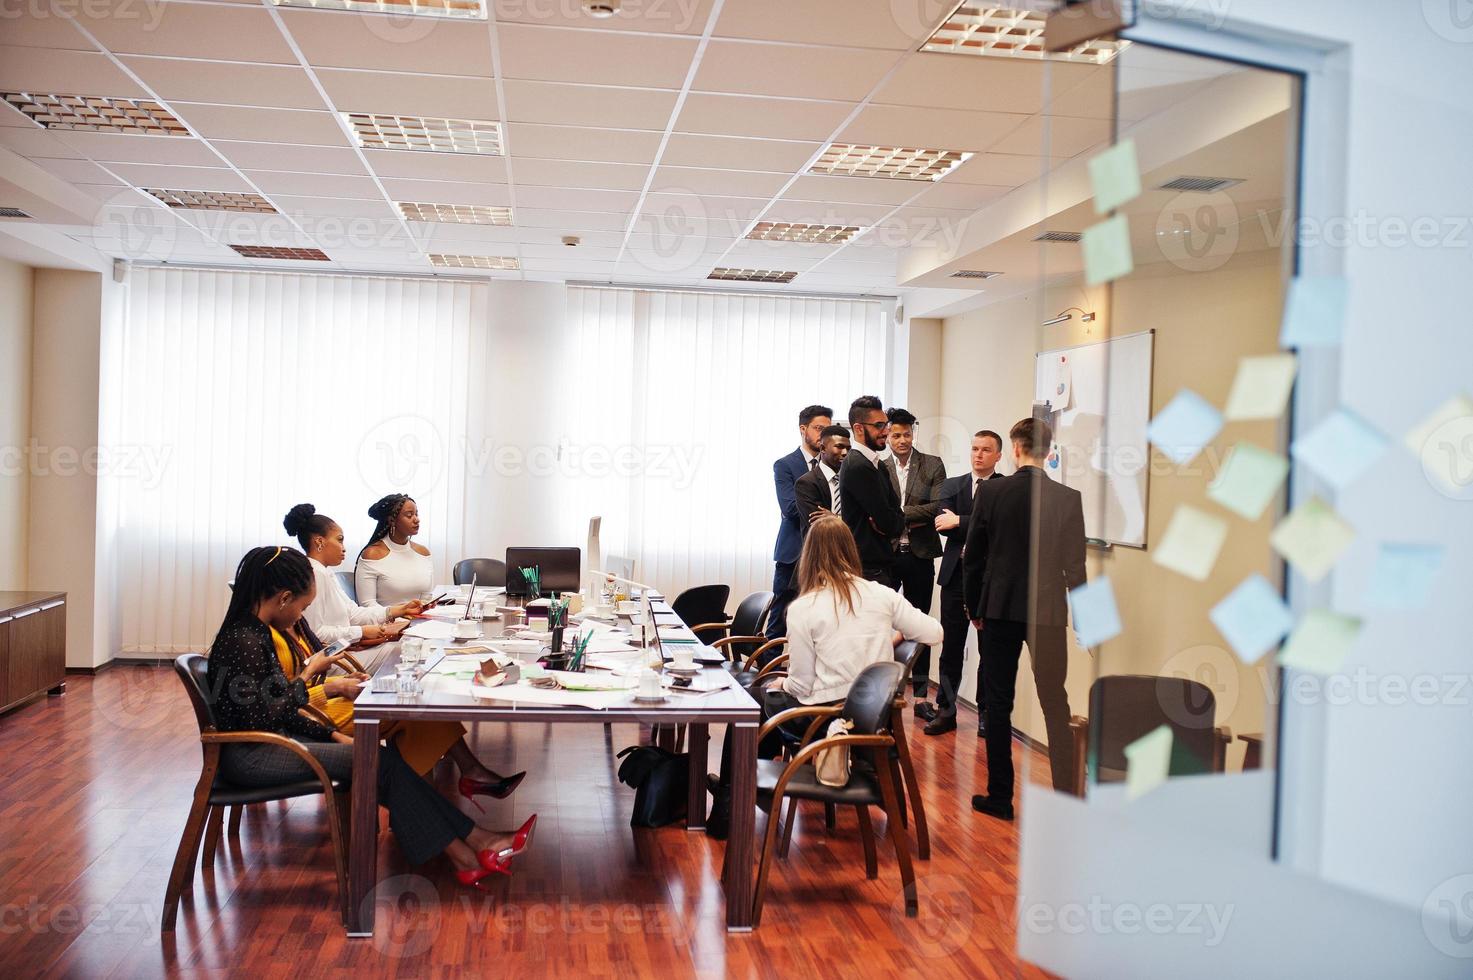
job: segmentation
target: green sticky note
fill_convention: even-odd
[[[1104,214],[1139,196],[1142,188],[1135,144],[1132,139],[1126,139],[1090,160],[1088,166],[1093,190],[1096,213]]]
[[[1228,525],[1226,521],[1187,505],[1180,505],[1175,512],[1161,542],[1154,550],[1153,559],[1156,563],[1198,581],[1205,581],[1214,565],[1228,533]]]
[[[1129,236],[1129,226],[1125,215],[1121,214],[1094,225],[1083,232],[1082,243],[1086,284],[1097,285],[1110,282],[1129,274],[1133,269],[1133,259]]]
[[[1241,358],[1224,414],[1228,421],[1245,420],[1276,419],[1283,415],[1292,388],[1298,362],[1291,353]]]
[[[1289,471],[1289,462],[1285,457],[1267,451],[1247,442],[1235,444],[1230,451],[1217,478],[1210,484],[1207,493],[1210,499],[1249,520],[1258,520],[1284,481]]]
[[[1161,725],[1128,745],[1123,750],[1127,760],[1127,780],[1126,795],[1128,800],[1133,800],[1156,788],[1168,778],[1174,736],[1170,727]]]
[[[1323,610],[1311,610],[1290,636],[1279,655],[1279,663],[1283,666],[1322,675],[1329,675],[1339,670],[1349,650],[1359,635],[1362,623],[1360,619]]]
[[[1312,583],[1324,577],[1354,539],[1354,531],[1326,504],[1318,498],[1312,498],[1299,506],[1276,527],[1270,538],[1271,546]]]

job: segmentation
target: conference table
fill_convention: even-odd
[[[661,705],[635,704],[633,690],[619,703],[603,708],[534,704],[494,698],[495,689],[476,695],[434,687],[415,697],[373,692],[373,684],[365,684],[354,706],[353,770],[357,773],[375,773],[379,762],[381,725],[396,721],[432,721],[579,724],[633,723],[673,732],[673,726],[686,725],[690,764],[686,830],[705,830],[707,754],[710,724],[732,725],[731,814],[723,871],[727,929],[732,932],[752,930],[757,739],[761,719],[759,705],[737,684],[702,695],[669,695]],[[374,931],[379,815],[376,779],[358,778],[352,781],[348,880],[349,888],[349,937],[370,937]],[[661,599],[649,605],[664,642],[694,636]],[[388,644],[371,672],[375,678],[396,673],[401,643]],[[484,622],[482,643],[504,634],[505,620]],[[556,778],[552,773],[530,773],[527,779]],[[724,672],[722,667],[706,667],[701,673]],[[450,643],[445,653],[453,655],[457,644]]]

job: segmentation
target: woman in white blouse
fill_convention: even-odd
[[[386,607],[377,604],[357,605],[349,598],[332,569],[342,564],[345,557],[344,535],[340,526],[330,518],[317,512],[312,504],[297,504],[286,516],[283,523],[286,530],[298,540],[309,559],[316,582],[315,597],[303,615],[312,630],[325,645],[341,639],[353,644],[371,645],[397,637],[407,623],[401,618],[417,615],[424,608],[418,598]]]
[[[429,550],[411,540],[420,531],[420,520],[415,500],[403,494],[389,494],[374,504],[367,513],[378,522],[369,543],[360,553],[355,570],[355,585],[358,602],[362,605],[397,603],[419,598],[432,591],[434,574]]]

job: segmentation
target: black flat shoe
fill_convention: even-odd
[[[1007,821],[1013,821],[1015,817],[1013,803],[995,799],[987,796],[976,795],[972,797],[972,806],[977,812]]]
[[[934,721],[938,716],[938,709],[932,704],[925,701],[919,701],[914,705],[913,712],[915,716],[929,722]]]
[[[932,719],[923,729],[924,734],[933,736],[948,733],[956,730],[958,726],[954,713],[945,715],[939,715]]]

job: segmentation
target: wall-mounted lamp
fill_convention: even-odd
[[[1076,307],[1070,307],[1053,318],[1043,321],[1042,326],[1048,326],[1058,324],[1072,319],[1072,311],[1078,311],[1081,315],[1081,322],[1088,323],[1093,322],[1096,318],[1095,312],[1087,312],[1080,308]]]

